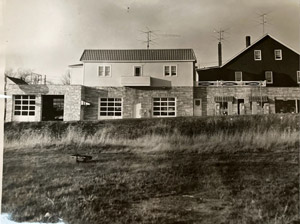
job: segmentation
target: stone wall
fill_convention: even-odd
[[[145,87],[141,88],[119,87],[84,87],[84,100],[90,103],[92,105],[84,107],[84,120],[97,120],[99,111],[99,97],[107,98],[123,98],[123,104],[122,106],[123,110],[123,118],[133,118],[134,109],[133,108],[136,103],[141,103],[141,117],[152,117],[152,101],[154,97],[176,97],[176,116],[193,116],[193,87]]]
[[[64,95],[64,121],[73,121],[80,120],[81,110],[81,100],[82,86],[76,85],[25,85],[7,84],[7,95],[13,96],[15,95],[36,95],[36,103],[35,116],[33,116],[27,121],[41,121],[42,103],[42,95]],[[5,121],[9,122],[10,121],[15,121],[17,120],[13,113],[13,97],[11,99],[7,99],[6,108],[6,114]]]
[[[291,99],[293,100],[300,99],[300,87],[248,87],[240,87],[234,86],[228,87],[225,86],[221,87],[194,87],[194,98],[201,98],[203,103],[202,112],[203,115],[216,115],[216,106],[215,97],[222,96],[230,96],[234,97],[234,100],[230,106],[231,110],[230,114],[238,114],[238,99],[243,99],[244,101],[245,114],[253,114],[251,106],[250,97],[255,97],[260,98],[260,96],[268,96],[269,111],[266,113],[275,113],[275,99]]]

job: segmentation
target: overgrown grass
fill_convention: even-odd
[[[257,223],[266,224],[299,223],[298,212],[299,187],[298,183],[299,115],[271,115],[261,116],[156,119],[107,121],[95,122],[70,122],[10,123],[5,125],[5,137],[3,203],[3,212],[10,212],[17,221],[56,221],[59,217],[70,223]],[[94,160],[90,163],[77,163],[69,156],[76,152],[92,155]]]

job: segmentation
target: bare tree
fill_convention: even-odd
[[[64,85],[70,85],[71,83],[71,79],[70,70],[69,69],[65,72],[64,76],[63,74],[61,78],[61,83]]]
[[[5,76],[7,76],[21,79],[22,80],[29,84],[39,84],[44,83],[43,76],[43,75],[35,73],[34,73],[32,69],[26,69],[20,68],[16,70],[10,69],[6,70],[5,72]]]

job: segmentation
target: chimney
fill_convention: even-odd
[[[251,37],[250,36],[246,36],[246,47],[249,47],[251,44]]]
[[[222,65],[222,45],[220,41],[218,44],[218,62],[220,68]]]

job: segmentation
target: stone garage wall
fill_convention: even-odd
[[[7,95],[12,96],[12,99],[7,99],[6,108],[6,112],[5,121],[7,122],[16,120],[13,114],[13,97],[15,95],[36,95],[36,104],[35,115],[30,121],[41,121],[41,117],[42,107],[41,109],[42,101],[42,95],[64,95],[64,121],[75,121],[80,120],[81,112],[81,102],[82,86],[76,85],[24,85],[8,84],[6,89]]]
[[[123,103],[122,107],[123,111],[123,118],[133,118],[133,106],[138,103],[141,103],[142,107],[141,117],[152,117],[152,101],[154,97],[176,97],[176,112],[177,116],[193,116],[193,87],[142,87],[138,88],[122,87],[84,87],[84,100],[90,103],[90,106],[85,106],[84,111],[84,120],[97,120],[99,111],[99,97],[123,98]]]

